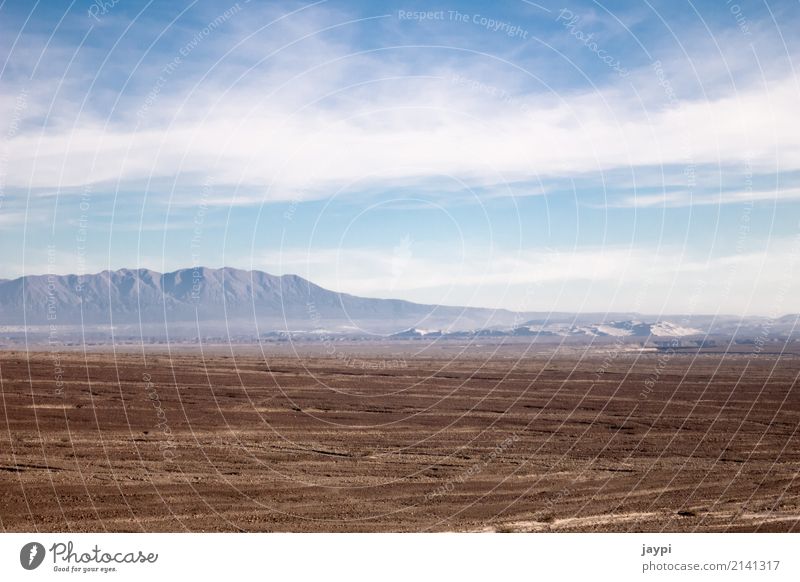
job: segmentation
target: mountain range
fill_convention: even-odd
[[[10,280],[0,280],[0,326],[44,325],[129,328],[142,326],[148,333],[193,331],[199,324],[205,333],[229,332],[247,334],[275,330],[359,330],[369,333],[386,333],[416,325],[466,329],[470,328],[512,324],[519,315],[505,310],[424,305],[401,300],[364,298],[328,290],[296,275],[275,276],[261,271],[248,271],[230,268],[213,269],[197,267],[162,274],[148,269],[107,271],[90,275],[32,275]]]
[[[401,300],[366,298],[328,290],[296,275],[278,276],[255,270],[196,267],[162,274],[148,269],[106,271],[89,275],[30,275],[10,280],[0,280],[0,334],[8,334],[57,329],[66,334],[73,332],[107,333],[113,327],[115,335],[166,337],[173,339],[216,336],[261,336],[271,333],[283,333],[393,336],[398,339],[445,336],[489,335],[645,338],[717,335],[758,336],[793,335],[799,316],[789,315],[780,318],[680,315],[650,317],[634,313],[521,313],[498,309],[428,305]]]

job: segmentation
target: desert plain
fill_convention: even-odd
[[[368,345],[156,346],[89,349],[8,348],[0,353],[0,531],[81,532],[246,531],[269,532],[592,532],[797,531],[800,527],[800,392],[797,385],[800,355],[789,349],[756,353],[746,350],[644,351],[622,345],[566,348],[562,346],[428,344],[410,341]]]

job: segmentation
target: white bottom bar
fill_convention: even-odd
[[[135,580],[186,579],[197,575],[199,580],[232,580],[239,579],[376,581],[441,580],[500,580],[508,578],[527,580],[557,579],[614,580],[674,579],[765,580],[800,580],[797,557],[798,536],[788,534],[33,534],[0,534],[0,577],[4,580],[94,579]],[[22,562],[36,563],[38,557],[41,565],[28,572]],[[46,549],[44,559],[39,558],[39,547]],[[40,544],[31,556],[31,542]]]

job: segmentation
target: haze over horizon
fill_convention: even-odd
[[[692,313],[772,316],[800,312],[800,134],[794,121],[800,87],[793,64],[800,50],[796,3],[742,3],[738,13],[725,3],[654,3],[611,10],[592,4],[462,2],[457,9],[418,2],[385,6],[365,2],[259,3],[204,1],[150,5],[122,1],[101,9],[7,2],[0,9],[0,46],[7,56],[0,68],[0,245],[5,252],[0,278],[144,268],[165,272],[202,265],[298,275],[327,289],[367,297],[397,298],[427,304],[502,308],[514,311]]]
[[[145,272],[164,277],[175,275],[185,275],[189,278],[202,279],[210,271],[228,273],[237,271],[246,274],[245,279],[255,280],[253,276],[257,274],[266,275],[270,277],[294,277],[318,287],[338,294],[351,295],[357,298],[385,300],[396,300],[401,298],[389,296],[361,295],[350,293],[345,289],[331,289],[317,284],[295,273],[285,273],[281,275],[275,275],[259,269],[241,269],[234,267],[211,267],[203,265],[164,272],[144,267],[112,269],[106,269],[97,272],[80,274],[72,273],[33,273],[18,277],[0,279],[0,283],[5,282],[11,282],[32,277],[44,280],[43,286],[47,287],[52,277],[75,277],[83,282],[107,273],[112,274]],[[426,304],[422,302],[412,302],[425,305],[460,308],[464,307],[489,310],[510,311],[514,313],[556,313],[582,315],[598,314],[615,315],[637,315],[649,317],[655,322],[660,316],[683,316],[690,315],[703,316],[740,317],[743,321],[749,317],[760,317],[770,319],[779,319],[794,316],[799,314],[789,312],[783,313],[757,313],[751,314],[721,313],[711,314],[699,312],[687,313],[666,313],[655,314],[644,312],[620,311],[616,312],[607,310],[596,311],[590,310],[557,312],[553,310],[544,310],[530,309],[522,312],[491,305],[462,305],[441,303],[437,304]]]

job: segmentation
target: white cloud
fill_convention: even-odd
[[[674,207],[729,204],[765,201],[775,201],[800,200],[800,188],[788,188],[790,189],[739,191],[726,191],[713,194],[694,194],[683,191],[652,195],[627,196],[610,205],[617,207],[647,208],[656,207]]]
[[[22,212],[11,211],[5,210],[0,209],[0,226],[5,227],[14,227],[23,225],[25,222],[25,214]]]
[[[327,197],[333,189],[354,184],[422,180],[434,176],[456,176],[470,185],[517,181],[629,167],[687,164],[735,165],[746,158],[755,172],[800,170],[800,133],[794,123],[799,85],[789,74],[751,83],[737,92],[667,104],[651,69],[644,69],[616,86],[559,95],[515,93],[513,102],[499,98],[484,87],[520,87],[520,72],[488,72],[484,65],[407,63],[387,54],[358,54],[354,47],[315,37],[310,53],[283,51],[276,54],[274,65],[253,69],[234,81],[211,76],[195,87],[172,78],[137,129],[135,121],[110,123],[96,112],[85,111],[71,123],[60,122],[51,129],[21,132],[8,141],[7,186],[43,188],[76,188],[88,183],[129,184],[155,178],[175,177],[177,186],[212,173],[217,184],[244,185],[247,193],[236,198],[238,204]],[[452,79],[479,76],[482,84],[478,89]],[[144,95],[123,95],[124,107],[134,108]],[[222,195],[210,203],[228,205],[232,199]],[[76,93],[73,102],[87,97]]]
[[[760,314],[800,311],[800,245],[797,240],[779,239],[757,250],[710,257],[699,257],[679,248],[665,247],[660,249],[614,247],[571,249],[543,249],[514,253],[489,251],[477,248],[430,250],[414,244],[413,253],[403,259],[403,271],[398,277],[396,260],[383,249],[289,249],[264,254],[239,264],[245,268],[259,268],[278,273],[296,273],[332,290],[376,297],[393,297],[428,303],[493,307],[500,305],[519,310],[570,311],[636,311],[652,313],[721,313]]]

